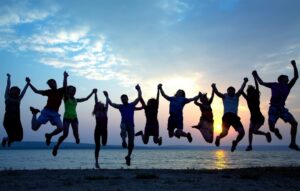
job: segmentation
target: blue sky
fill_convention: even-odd
[[[0,116],[4,116],[4,91],[6,83],[6,73],[12,73],[12,84],[21,87],[25,85],[24,77],[29,76],[38,89],[47,89],[46,81],[52,77],[61,85],[64,69],[70,73],[69,83],[77,87],[77,97],[85,97],[93,88],[97,88],[100,99],[104,101],[103,90],[107,90],[113,101],[119,103],[121,94],[126,93],[132,101],[137,95],[134,87],[137,82],[141,85],[145,99],[155,96],[157,83],[162,83],[167,94],[172,95],[179,89],[184,89],[188,97],[193,97],[199,91],[211,93],[210,84],[215,82],[222,93],[229,85],[238,88],[246,75],[252,84],[251,71],[256,69],[265,81],[275,81],[280,74],[294,75],[289,61],[293,59],[299,62],[300,38],[300,2],[296,0],[247,0],[213,0],[201,1],[191,0],[187,1],[175,0],[138,0],[84,1],[80,0],[70,1],[5,1],[0,1],[0,54],[1,58],[0,83]],[[30,128],[31,114],[28,109],[30,105],[41,108],[47,103],[44,97],[35,94],[29,89],[22,102],[22,122],[24,129],[24,141],[44,140],[44,133],[54,129],[48,123],[37,132],[33,132]],[[82,141],[92,143],[95,120],[91,114],[94,102],[92,99],[78,105],[78,114],[80,125],[80,134]],[[185,130],[192,132],[194,138],[193,145],[206,144],[198,131],[190,129],[191,125],[198,123],[200,113],[198,108],[191,103],[184,108]],[[168,139],[166,127],[168,113],[168,104],[162,97],[159,112],[160,132],[164,139],[164,144],[188,144],[185,139]],[[119,111],[109,108],[109,144],[120,144],[119,131]],[[287,101],[287,106],[298,120],[300,116],[299,102],[295,96],[300,94],[299,83],[296,83]],[[245,101],[241,97],[239,112],[246,130],[248,132],[249,114]],[[213,105],[216,126],[220,124],[223,108],[220,98],[215,98]],[[273,144],[288,144],[290,138],[288,126],[282,122],[277,123],[284,135],[284,139],[280,141],[274,139]],[[270,94],[270,90],[262,87],[261,108],[266,117]],[[135,112],[136,131],[144,128],[145,121],[144,112]],[[232,129],[229,136],[222,142],[229,145],[236,134]],[[254,144],[266,144],[264,137],[254,137]],[[4,128],[0,128],[0,135],[5,136]],[[246,136],[242,143],[246,145],[248,141]],[[74,137],[70,136],[67,141],[73,141]],[[268,129],[265,123],[261,130]],[[63,103],[59,111],[63,114]],[[140,138],[135,143],[141,144]]]

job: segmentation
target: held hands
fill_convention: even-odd
[[[103,91],[103,95],[104,94],[107,99],[108,97],[108,92],[107,91]]]
[[[213,82],[211,86],[214,90],[216,88],[216,84],[214,83]]]
[[[67,78],[69,76],[67,72],[65,70],[64,72],[64,77]]]
[[[162,84],[160,84],[162,83],[158,84],[157,88],[160,90],[162,89]]]
[[[92,93],[96,93],[95,94],[97,93],[97,89],[95,87],[92,91]]]
[[[31,80],[29,79],[31,78],[27,77],[26,76],[25,81],[29,84]]]
[[[245,84],[246,83],[248,82],[248,78],[246,76],[244,79]]]
[[[259,76],[258,75],[256,70],[253,70],[252,75],[255,77]]]
[[[138,83],[135,87],[136,90],[140,91],[141,89]]]

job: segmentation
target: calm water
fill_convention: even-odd
[[[214,169],[237,168],[264,166],[300,166],[300,153],[298,152],[288,150],[268,151],[253,151],[251,152],[239,151],[232,153],[227,150],[184,150],[180,149],[176,150],[172,149],[153,149],[149,150],[145,149],[138,149],[140,150],[135,150],[133,156],[131,169]],[[60,150],[57,156],[53,157],[51,154],[51,150],[41,149],[34,149],[32,150],[0,150],[0,170],[7,169],[90,169],[94,168],[94,151],[91,149],[64,149]],[[112,169],[128,168],[126,165],[125,164],[124,156],[126,155],[126,150],[116,149],[109,149],[100,151],[101,168]]]

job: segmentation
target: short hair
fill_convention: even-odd
[[[282,81],[284,78],[288,78],[288,76],[286,75],[280,75],[277,80],[278,80],[278,82]]]
[[[121,100],[123,98],[127,98],[129,97],[125,94],[122,94],[121,96]]]
[[[231,86],[229,87],[228,87],[227,91],[231,91],[229,90],[235,91],[235,88]]]
[[[57,82],[53,79],[49,79],[47,82],[47,84],[51,83],[52,82],[56,83]]]

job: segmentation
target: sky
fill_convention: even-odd
[[[60,87],[62,83],[64,70],[69,73],[69,84],[77,87],[76,98],[86,97],[94,88],[98,88],[98,96],[101,101],[105,101],[102,91],[107,90],[113,102],[120,103],[120,94],[127,94],[132,101],[138,96],[134,86],[140,83],[145,101],[156,96],[157,84],[162,83],[166,94],[172,96],[179,89],[183,89],[188,97],[194,97],[199,91],[211,94],[211,84],[216,83],[220,92],[225,92],[228,86],[240,87],[244,77],[249,77],[249,84],[253,84],[252,70],[257,70],[262,79],[267,82],[274,82],[281,73],[293,78],[293,72],[290,61],[300,62],[300,0],[202,0],[96,0],[92,1],[74,0],[25,1],[3,0],[0,4],[0,54],[1,60],[0,69],[0,120],[4,115],[5,107],[4,93],[6,85],[6,74],[11,73],[12,85],[24,88],[26,76],[30,77],[33,85],[40,90],[48,89],[46,81],[51,78],[55,79]],[[46,103],[46,97],[34,93],[29,88],[21,104],[21,119],[24,130],[24,141],[44,141],[44,134],[55,129],[48,123],[35,132],[30,127],[31,119],[30,106],[42,109]],[[77,105],[81,143],[93,143],[93,134],[95,126],[95,120],[92,114],[94,98]],[[190,127],[198,123],[201,110],[191,102],[184,109],[184,130],[192,133],[193,139],[192,145],[208,145],[197,130]],[[168,138],[167,134],[168,102],[161,97],[158,117],[160,126],[160,133],[163,137],[163,145],[184,145],[191,144],[185,139]],[[118,110],[110,107],[108,114],[108,127],[109,131],[108,144],[115,145],[121,144],[120,131],[120,115]],[[300,118],[300,102],[296,96],[300,94],[299,82],[297,82],[289,95],[286,106],[296,119]],[[248,141],[249,112],[245,100],[240,98],[239,112],[242,122],[247,133],[241,144],[246,145]],[[212,105],[215,123],[215,134],[218,134],[224,107],[220,98],[215,97]],[[280,121],[277,124],[283,135],[283,141],[273,137],[272,145],[288,145],[290,140],[290,126]],[[270,89],[261,86],[261,111],[267,117],[270,95]],[[135,131],[145,129],[145,113],[138,110],[135,114]],[[237,133],[231,128],[228,136],[221,141],[221,145],[230,145]],[[254,136],[254,145],[268,144],[264,137]],[[0,138],[7,135],[1,124]],[[71,142],[75,141],[71,132],[66,141]],[[136,140],[136,145],[143,145],[139,136]],[[260,130],[268,131],[267,122]],[[63,114],[64,108],[62,103],[59,113]],[[54,142],[59,137],[53,137]],[[151,139],[149,145],[153,145]]]

